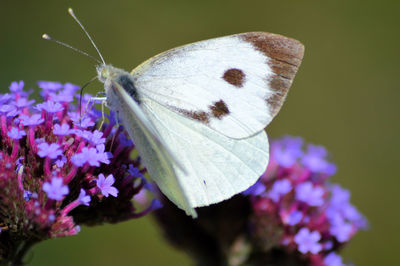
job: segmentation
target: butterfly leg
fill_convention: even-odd
[[[99,129],[100,131],[104,123],[105,119],[105,115],[104,108],[106,104],[106,100],[103,100],[101,104],[102,115],[102,119],[100,125],[99,124]]]
[[[118,117],[118,112],[115,112],[115,117],[116,129],[116,133],[112,135],[114,136],[113,137],[111,143],[110,150],[112,149],[116,135],[117,135],[117,131],[120,130],[119,118]]]
[[[106,97],[97,97],[97,95],[101,94],[101,92],[97,92],[96,97],[93,97],[89,98],[88,102],[86,104],[83,115],[81,115],[81,118],[85,116],[93,107],[95,103],[95,101],[99,101],[104,102],[106,101]]]

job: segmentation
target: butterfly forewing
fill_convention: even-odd
[[[260,32],[253,32],[234,35],[203,41],[179,47],[165,52],[150,59],[132,71],[134,82],[140,96],[151,99],[157,102],[180,115],[201,123],[229,137],[239,139],[251,136],[263,130],[280,109],[302,59],[304,48],[300,42],[280,35]]]
[[[121,85],[111,80],[104,85],[114,88],[105,88],[108,92],[108,100],[112,105],[111,107],[116,111],[122,120],[127,131],[130,137],[134,142],[139,154],[151,177],[157,184],[164,194],[181,209],[185,210],[187,214],[196,217],[196,212],[189,202],[186,192],[177,176],[175,171],[179,170],[182,174],[186,172],[179,160],[174,157],[169,148],[156,130],[150,119],[145,115],[140,107]]]

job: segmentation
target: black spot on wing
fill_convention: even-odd
[[[173,108],[181,114],[192,119],[196,120],[205,124],[208,124],[209,122],[210,117],[209,114],[203,111],[191,111],[177,108]]]
[[[185,116],[194,120],[196,120],[205,124],[209,124],[211,118],[213,118],[222,119],[222,118],[230,113],[230,111],[224,101],[221,99],[220,101],[214,102],[210,105],[207,107],[209,108],[207,111],[197,110],[198,111],[181,109],[176,107],[173,107],[177,112]]]
[[[243,85],[245,81],[245,76],[246,76],[242,70],[236,68],[232,68],[225,71],[224,75],[222,77],[225,81],[236,87],[240,88],[244,86]]]
[[[217,102],[212,103],[214,104],[210,106],[209,107],[211,111],[212,115],[212,116],[218,119],[223,119],[221,118],[229,114],[230,112],[227,106],[223,100],[221,100]]]

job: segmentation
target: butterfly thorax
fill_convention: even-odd
[[[132,75],[122,69],[116,68],[111,65],[100,64],[96,69],[98,74],[98,79],[105,84],[106,95],[110,95],[111,93],[110,89],[115,88],[117,86],[123,89],[139,104],[139,101],[136,87],[135,87]]]

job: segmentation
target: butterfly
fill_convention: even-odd
[[[223,201],[245,190],[255,183],[268,166],[269,148],[267,135],[264,129],[278,113],[282,105],[303,57],[304,47],[299,41],[279,35],[265,32],[248,32],[192,43],[172,49],[150,58],[130,72],[114,67],[104,62],[97,66],[97,78],[104,83],[107,106],[117,113],[138,151],[151,178],[165,195],[177,206],[193,217],[197,216],[195,208],[209,205]],[[70,14],[81,24],[70,10]],[[81,26],[90,39],[85,29]]]

